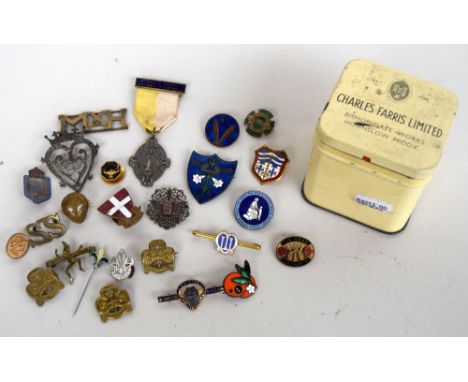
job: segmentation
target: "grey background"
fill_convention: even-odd
[[[1,140],[0,243],[3,249],[11,233],[22,231],[27,224],[59,210],[62,198],[72,190],[58,186],[58,180],[51,173],[53,198],[37,206],[23,196],[22,177],[34,166],[46,167],[39,162],[49,146],[43,136],[59,128],[57,115],[127,107],[129,131],[93,134],[88,137],[100,146],[93,178],[82,191],[95,205],[82,225],[71,224],[63,239],[75,246],[82,244],[102,246],[112,256],[122,247],[138,261],[135,277],[120,284],[130,292],[134,311],[119,320],[102,324],[93,306],[100,287],[112,281],[108,268],[100,270],[93,280],[76,317],[70,315],[89,274],[75,271],[76,281],[40,309],[25,292],[27,272],[47,261],[61,245],[59,240],[30,250],[24,258],[14,261],[4,253],[0,258],[0,335],[80,336],[85,335],[233,336],[418,335],[464,335],[468,334],[467,245],[468,206],[466,197],[468,152],[467,146],[468,48],[460,46],[118,46],[94,47],[1,46],[0,83]],[[439,166],[423,195],[405,232],[390,237],[310,206],[303,199],[299,190],[307,168],[315,124],[346,62],[357,57],[371,59],[447,87],[458,95],[460,107]],[[153,188],[142,188],[126,161],[147,138],[132,114],[135,76],[187,83],[187,91],[182,99],[178,121],[159,137],[173,164]],[[184,223],[166,232],[147,218],[126,231],[95,210],[104,200],[125,185],[138,206],[145,207],[155,187],[176,186],[187,191],[192,214]],[[220,294],[207,297],[197,311],[191,312],[178,302],[157,304],[156,296],[174,291],[180,282],[193,277],[210,286],[216,285],[244,259],[249,259],[259,287],[256,295],[247,300],[232,299]],[[189,193],[186,181],[186,165],[192,149],[204,154],[218,153],[223,159],[240,161],[235,180],[222,196],[202,206]],[[205,141],[203,125],[216,112],[231,113],[240,123],[250,110],[266,106],[278,119],[273,135],[257,140],[242,132],[238,141],[229,148],[219,149]],[[237,225],[232,210],[238,195],[253,188],[268,192],[275,205],[275,219],[263,231],[248,231]],[[291,161],[281,182],[260,186],[249,171],[254,150],[263,143],[286,150]],[[308,238],[316,245],[316,259],[309,265],[298,270],[283,266],[274,256],[275,244],[284,237],[297,234]],[[144,275],[138,256],[150,240],[162,238],[178,252],[175,272]],[[223,229],[237,233],[240,239],[263,244],[261,253],[240,248],[234,257],[219,256],[209,241],[192,237],[191,229],[216,232]],[[124,181],[114,186],[105,185],[97,176],[100,165],[107,160],[119,160],[128,170]]]

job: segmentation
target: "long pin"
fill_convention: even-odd
[[[94,253],[94,252],[90,254],[95,258],[95,260],[92,272],[87,281],[73,313],[73,317],[75,315],[78,310],[83,298],[92,278],[93,278],[95,272],[102,264],[104,262],[108,263],[108,259],[104,254],[104,250],[100,249],[98,253],[99,254]]]

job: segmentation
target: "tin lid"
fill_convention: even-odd
[[[440,159],[457,107],[457,97],[449,90],[370,61],[362,60],[353,60],[346,66],[320,119],[317,133],[322,142],[339,150],[412,178],[423,178],[430,175]]]

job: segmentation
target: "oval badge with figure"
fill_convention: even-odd
[[[187,179],[190,190],[195,199],[201,204],[209,201],[221,194],[229,185],[233,178],[237,168],[237,161],[226,161],[222,159],[215,154],[210,156],[205,156],[193,151],[188,163],[187,172]]]

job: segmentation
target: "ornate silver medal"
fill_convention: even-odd
[[[139,147],[137,151],[129,160],[129,165],[133,168],[135,175],[140,181],[143,186],[150,187],[154,184],[154,182],[160,178],[164,172],[170,165],[170,160],[167,156],[164,149],[159,144],[154,135],[152,135],[143,145]]]

